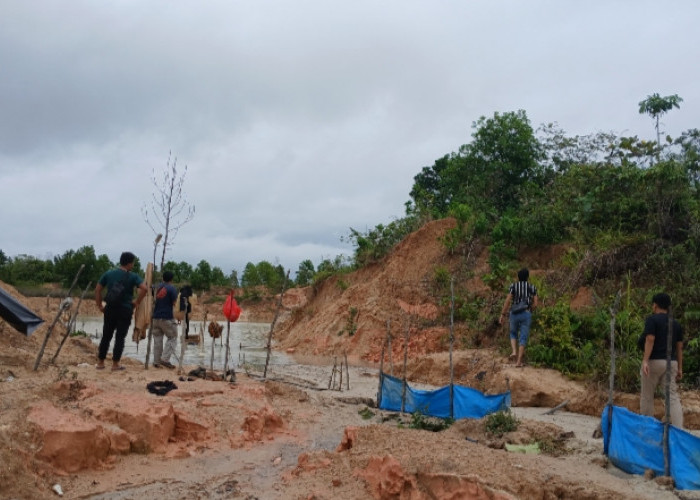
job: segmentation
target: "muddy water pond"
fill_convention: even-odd
[[[270,323],[235,322],[230,324],[229,339],[229,359],[228,366],[236,368],[245,365],[256,371],[260,371],[265,364],[267,355],[266,347],[270,328]],[[226,352],[227,322],[218,322],[223,328],[221,338],[213,339],[201,321],[190,321],[189,337],[186,343],[183,364],[203,366],[209,369],[211,364],[215,370],[223,370]],[[79,316],[76,322],[75,329],[86,333],[97,346],[101,340],[103,323],[101,317]],[[133,321],[125,342],[124,356],[144,362],[147,350],[147,339],[137,343],[132,340]],[[291,360],[284,354],[273,350],[270,355],[270,366],[290,364]],[[180,344],[183,334],[184,323],[178,326],[178,344],[176,350],[176,359],[170,359],[174,364],[178,364],[181,351]],[[112,352],[114,340],[108,352]],[[197,342],[201,338],[204,342]],[[151,346],[151,359],[153,350]]]

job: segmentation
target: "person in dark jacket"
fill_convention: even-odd
[[[162,366],[173,370],[175,367],[170,361],[171,356],[174,355],[177,342],[177,325],[173,313],[173,309],[177,302],[178,293],[175,287],[172,283],[174,276],[170,270],[163,273],[163,282],[159,284],[156,290],[153,317],[152,331],[154,351],[154,360],[153,365],[156,369]],[[163,347],[164,336],[166,338],[165,347]]]
[[[132,252],[123,252],[120,257],[120,267],[105,272],[99,279],[95,289],[95,297],[97,306],[104,315],[103,331],[98,351],[98,361],[95,367],[100,370],[105,369],[105,361],[112,339],[116,334],[112,357],[112,370],[117,371],[125,368],[119,363],[124,349],[125,339],[129,329],[133,312],[143,299],[148,291],[141,277],[135,273],[131,272],[134,266],[136,257]],[[118,286],[123,290],[119,295],[117,302],[103,305],[102,292],[106,287],[109,296],[109,288]],[[134,300],[133,295],[134,288],[138,288],[138,296]]]
[[[667,368],[667,347],[669,328],[672,332],[669,395],[670,407],[670,423],[679,428],[683,428],[683,412],[676,382],[682,378],[683,356],[683,330],[679,323],[674,319],[669,326],[669,309],[671,305],[671,297],[665,293],[657,293],[652,299],[652,314],[646,318],[642,335],[645,336],[644,349],[640,374],[641,378],[640,413],[644,415],[653,416],[654,412],[654,395],[657,385],[665,383]]]

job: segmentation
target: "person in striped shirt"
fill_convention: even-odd
[[[522,367],[525,348],[528,341],[532,317],[532,313],[538,305],[538,300],[536,287],[528,282],[529,276],[529,271],[526,267],[518,271],[518,281],[510,284],[509,288],[498,323],[502,325],[506,312],[509,311],[510,339],[512,352],[508,359],[516,362],[516,367]]]

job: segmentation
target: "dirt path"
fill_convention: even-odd
[[[273,404],[295,432],[275,434],[262,442],[241,448],[202,449],[185,458],[171,458],[156,454],[143,456],[131,455],[120,457],[112,469],[76,474],[63,483],[67,498],[121,499],[140,498],[203,498],[286,499],[317,498],[367,499],[371,496],[367,481],[361,478],[363,468],[368,468],[371,457],[392,456],[398,459],[406,476],[428,470],[463,477],[477,475],[483,487],[519,498],[541,497],[556,491],[560,498],[629,498],[669,500],[680,496],[640,476],[629,475],[611,466],[603,467],[602,439],[592,437],[600,419],[559,410],[546,416],[546,408],[515,407],[511,410],[517,418],[531,426],[548,425],[575,436],[566,441],[567,452],[558,457],[522,455],[467,442],[464,438],[477,432],[475,421],[458,421],[450,430],[439,433],[399,428],[395,414],[369,408],[373,416],[365,421],[360,414],[376,396],[378,380],[375,369],[350,366],[350,390],[338,391],[327,390],[330,366],[290,365],[275,368],[266,384]],[[336,452],[347,427],[363,428],[370,439],[358,438],[356,445],[345,451]],[[241,384],[261,384],[257,378],[239,374]],[[681,492],[681,498],[700,498],[695,492]]]

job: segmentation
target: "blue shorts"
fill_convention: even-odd
[[[527,345],[529,337],[530,328],[532,316],[530,310],[526,310],[518,313],[510,313],[509,319],[510,329],[510,338],[513,339],[519,340],[519,345],[523,346]]]

